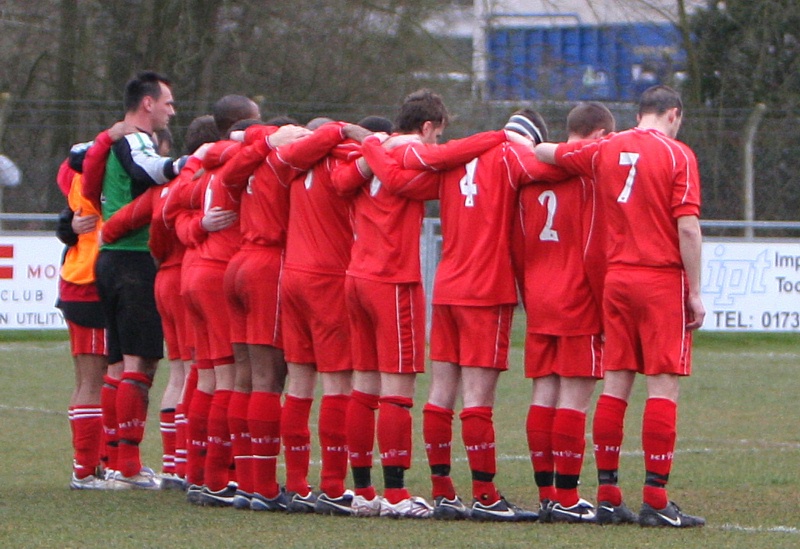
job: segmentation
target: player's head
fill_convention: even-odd
[[[535,144],[539,144],[547,140],[548,136],[548,130],[545,122],[541,114],[532,109],[526,108],[515,111],[510,117],[503,129],[515,132],[529,139]]]
[[[640,96],[638,118],[640,122],[644,117],[649,117],[658,119],[662,126],[666,134],[672,137],[676,136],[680,127],[682,119],[683,104],[679,93],[675,90],[667,86],[661,85],[648,88]]]
[[[598,102],[592,101],[580,103],[570,111],[567,117],[567,132],[570,137],[574,137],[580,139],[596,139],[615,131],[615,120],[612,113],[606,106]]]
[[[192,120],[187,129],[184,141],[184,144],[187,154],[191,154],[204,143],[212,143],[219,140],[219,135],[217,125],[212,115],[203,115]]]
[[[393,133],[394,129],[394,125],[389,119],[378,116],[371,115],[361,119],[357,124],[358,125],[366,129],[375,133],[383,132],[389,134]]]
[[[220,136],[227,137],[233,124],[239,120],[260,118],[260,110],[257,104],[252,100],[242,95],[231,94],[224,96],[215,103],[212,108],[212,115],[218,127]]]
[[[142,128],[149,131],[156,131],[167,127],[171,117],[175,115],[174,103],[169,80],[164,76],[153,71],[142,71],[127,82],[124,91],[123,102],[126,113],[138,113],[142,115],[140,122],[149,127]]]
[[[639,103],[639,115],[650,114],[662,115],[672,109],[678,109],[678,115],[682,115],[683,104],[679,93],[675,90],[667,86],[662,85],[658,85],[646,89],[641,95]]]
[[[168,127],[166,127],[154,132],[157,144],[157,151],[160,156],[169,156],[173,146],[173,137],[171,132]]]
[[[421,89],[410,94],[406,97],[401,107],[396,120],[397,131],[404,133],[416,133],[420,135],[424,143],[435,143],[441,135],[450,118],[441,96],[427,89]]]
[[[326,124],[335,121],[328,117],[315,117],[306,124],[306,128],[313,131],[322,126]]]

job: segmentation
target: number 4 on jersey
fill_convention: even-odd
[[[639,153],[625,152],[620,153],[619,165],[624,166],[630,166],[630,169],[622,191],[617,199],[617,203],[627,203],[631,193],[636,173],[636,165],[639,159]]]
[[[476,166],[479,159],[476,158],[466,164],[466,174],[461,179],[459,183],[461,192],[466,198],[464,203],[465,207],[474,207],[474,198],[478,193],[478,188],[474,181]]]

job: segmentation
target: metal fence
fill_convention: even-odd
[[[3,212],[58,212],[65,203],[54,182],[59,164],[67,154],[69,143],[59,143],[66,133],[73,142],[90,140],[103,128],[112,124],[119,115],[115,102],[31,101],[18,100],[11,103],[0,143],[0,151],[16,162],[23,172],[23,183],[18,187],[4,189]],[[680,138],[694,148],[699,161],[703,191],[703,218],[718,220],[746,220],[745,128],[751,109],[690,109],[686,113]],[[800,218],[800,111],[768,109],[755,132],[752,143],[754,184],[753,199],[756,236],[768,236],[772,234],[794,235],[792,226],[762,225],[762,221],[795,222]],[[544,101],[534,102],[447,102],[453,118],[444,136],[449,139],[501,127],[513,110],[524,106],[538,109],[548,122],[551,140],[564,140],[566,115],[574,103]],[[393,118],[396,105],[368,105],[301,103],[272,103],[265,101],[261,105],[265,118],[274,114],[289,114],[302,123],[319,114],[353,122],[370,113]],[[192,118],[209,110],[208,104],[181,104],[181,111],[172,128],[176,143],[176,153],[181,152],[183,132]],[[620,130],[636,124],[636,107],[628,103],[609,103]],[[744,226],[727,225],[707,225],[708,234],[715,236],[739,236],[744,234]],[[53,123],[64,110],[70,111],[74,123],[68,129]],[[8,226],[36,230],[37,220],[8,220]]]

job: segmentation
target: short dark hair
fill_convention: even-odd
[[[615,129],[615,120],[610,110],[600,102],[592,101],[580,103],[571,110],[567,117],[567,132],[581,137],[586,137],[597,130],[602,128],[607,133],[612,133]]]
[[[373,132],[381,132],[391,134],[394,130],[393,123],[388,119],[380,116],[370,115],[361,119],[357,124],[362,127]]]
[[[299,124],[297,120],[287,115],[278,115],[271,118],[264,123],[265,125],[270,126],[298,125]]]
[[[192,154],[203,144],[217,142],[220,138],[216,124],[212,115],[203,115],[192,120],[188,127],[185,135],[184,144],[187,154]]]
[[[417,132],[421,130],[424,123],[430,121],[436,126],[442,126],[448,124],[449,116],[441,96],[427,89],[421,89],[410,94],[406,97],[401,107],[396,120],[396,126],[398,131],[405,133]]]
[[[254,101],[247,97],[240,95],[230,94],[224,96],[215,103],[212,108],[212,114],[217,125],[220,136],[226,136],[234,123],[240,120],[253,118],[254,114],[253,107],[258,108]]]
[[[170,80],[165,76],[153,71],[142,71],[126,83],[124,92],[123,101],[125,112],[131,112],[136,111],[144,98],[148,96],[157,99],[161,96],[161,83],[169,87],[171,84]]]
[[[321,117],[316,117],[308,121],[306,128],[313,131],[322,126],[329,123],[334,121],[333,119],[328,117],[320,116]]]
[[[662,85],[658,85],[646,89],[641,95],[639,103],[639,115],[650,114],[655,114],[660,115],[673,108],[678,108],[678,115],[682,115],[683,104],[679,93],[675,90],[667,86]]]
[[[248,118],[236,121],[230,128],[227,137],[234,131],[240,131],[245,130],[249,127],[255,125],[262,125],[263,121],[259,119]]]

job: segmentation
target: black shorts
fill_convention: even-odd
[[[61,310],[66,320],[83,327],[101,329],[106,327],[104,311],[101,303],[97,301],[63,301],[59,298],[54,306]]]
[[[155,263],[148,252],[112,250],[100,250],[95,267],[96,283],[105,314],[108,332],[108,356],[110,365],[122,360],[122,355],[130,355],[153,359],[163,358],[163,334],[160,316],[157,310],[154,294],[154,286],[156,271]]]

